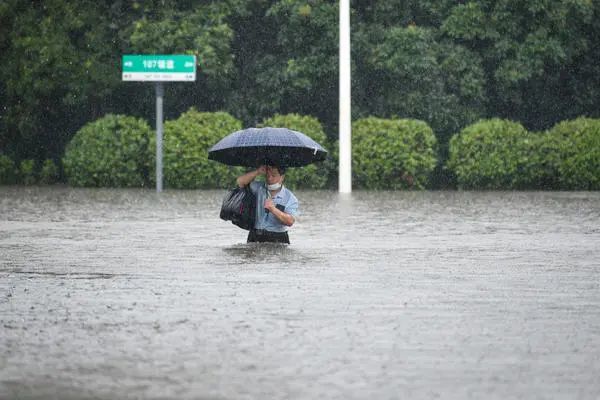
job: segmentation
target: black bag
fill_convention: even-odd
[[[254,228],[256,216],[256,196],[251,191],[248,186],[241,188],[236,188],[227,193],[223,201],[220,214],[220,218],[224,220],[229,220],[234,224],[245,230],[249,230]]]

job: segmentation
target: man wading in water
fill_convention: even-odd
[[[257,169],[249,172],[237,178],[237,183],[240,188],[245,187],[249,185],[250,189],[256,196],[257,201],[256,218],[254,229],[250,230],[247,241],[250,242],[261,242],[290,243],[287,231],[289,227],[293,225],[298,214],[298,200],[292,192],[283,186],[283,182],[285,177],[285,168],[276,166],[263,166]],[[257,182],[253,180],[260,175],[265,175],[265,182]]]

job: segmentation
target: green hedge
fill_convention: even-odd
[[[58,167],[54,161],[50,159],[46,159],[42,165],[38,175],[39,175],[39,183],[48,185],[53,184],[57,182],[59,177],[59,171]]]
[[[326,161],[299,168],[289,168],[286,172],[285,182],[287,186],[293,188],[324,189],[328,183],[333,166],[330,156]],[[264,120],[259,126],[264,127],[268,126],[273,127],[284,127],[301,132],[310,137],[330,152],[331,146],[328,144],[327,137],[320,122],[315,118],[311,116],[304,116],[297,114],[278,115]]]
[[[65,155],[62,159],[67,181],[74,186],[117,187],[139,187],[147,184],[148,174],[146,167],[147,163],[148,143],[152,133],[151,128],[144,120],[124,115],[115,115],[109,114],[93,122],[87,124],[79,130],[67,146]]]
[[[487,189],[555,189],[600,190],[600,120],[585,118],[562,122],[546,132],[538,133],[529,132],[517,122],[494,118],[477,122],[465,128],[450,140],[447,168],[453,173],[460,188]],[[74,186],[98,186],[121,187],[155,185],[155,134],[145,121],[124,115],[108,115],[81,128],[68,145],[62,161],[67,181]],[[358,189],[397,189],[426,187],[436,163],[436,139],[428,125],[422,121],[403,119],[383,119],[372,117],[353,122],[353,184]],[[243,168],[227,166],[207,159],[207,150],[223,137],[241,128],[241,122],[227,113],[205,113],[191,109],[177,119],[166,122],[163,147],[164,186],[184,189],[232,187]],[[286,127],[303,132],[324,146],[330,152],[325,162],[301,168],[289,168],[285,181],[292,188],[320,189],[337,185],[337,143],[328,141],[320,122],[311,116],[290,114],[274,116],[263,121],[260,126]],[[0,154],[0,183],[49,184],[58,181],[59,169],[52,160],[47,160],[40,166],[32,160],[23,160],[17,164],[10,157]]]
[[[16,177],[15,164],[13,160],[8,156],[0,153],[0,184],[12,184],[16,183]]]
[[[558,188],[563,189],[588,190],[600,190],[600,120],[582,117],[574,120],[560,122],[547,132],[550,150],[551,148],[553,154],[549,163],[557,173]]]
[[[231,167],[208,159],[208,149],[225,136],[233,132],[241,129],[241,122],[229,114],[224,112],[211,113],[198,111],[192,108],[181,115],[178,119],[165,122],[164,128],[163,151],[163,174],[165,187],[182,189],[215,188],[230,188],[235,186],[235,178],[244,171],[239,167]],[[155,138],[153,137],[150,142],[148,158],[151,182],[155,183],[155,169],[156,151]]]
[[[548,131],[539,133],[528,132],[523,126],[516,122],[498,119],[482,120],[465,128],[450,140],[450,154],[447,166],[456,176],[459,187],[478,189],[565,189],[598,190],[600,186],[600,119],[579,118],[571,121],[563,121]]]
[[[431,173],[436,166],[437,158],[437,143],[432,129],[423,121],[408,119],[385,119],[370,117],[355,121],[352,125],[352,169],[354,185],[360,189],[385,189],[390,190],[412,188],[423,189],[427,184]]]
[[[54,161],[49,159],[45,160],[40,169],[34,159],[21,160],[17,169],[14,161],[8,156],[0,154],[0,184],[10,184],[21,183],[27,185],[32,185],[37,183],[46,184],[52,184],[58,182],[59,171]]]
[[[21,182],[26,185],[34,185],[37,181],[36,165],[35,160],[31,159],[27,159],[21,161],[19,165],[19,177]]]
[[[541,151],[544,140],[543,136],[530,133],[520,123],[495,118],[487,120],[481,120],[465,128],[450,140],[449,155],[447,167],[455,174],[459,188],[504,189],[512,189],[532,187],[538,185],[549,172],[544,169],[545,158]]]

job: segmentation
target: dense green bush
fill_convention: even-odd
[[[13,184],[16,182],[15,165],[14,161],[8,156],[0,153],[0,184]]]
[[[21,182],[26,185],[31,185],[35,184],[37,180],[36,171],[36,167],[35,160],[31,159],[25,159],[27,160],[22,160],[19,166],[19,177]]]
[[[235,186],[235,178],[244,171],[241,167],[231,167],[208,159],[208,150],[222,138],[233,132],[241,129],[241,122],[229,114],[224,112],[211,113],[198,111],[192,108],[175,120],[167,121],[164,127],[163,152],[163,169],[164,183],[166,187],[185,189],[210,188],[227,188]],[[151,172],[150,179],[155,183],[155,169],[156,149],[154,136],[149,147],[148,167]]]
[[[53,184],[57,182],[59,173],[58,167],[52,159],[46,159],[42,165],[41,169],[39,173],[39,182],[42,184]]]
[[[449,157],[447,167],[456,175],[458,186],[462,188],[501,189],[512,189],[540,187],[551,178],[552,172],[547,169],[546,148],[544,144],[545,136],[529,132],[519,123],[495,118],[487,120],[481,120],[465,128],[450,140]]]
[[[145,168],[147,164],[148,142],[152,132],[148,124],[143,120],[128,116],[109,114],[93,122],[87,124],[79,130],[67,146],[63,162],[66,177],[69,183],[75,186],[118,187],[131,187],[142,186],[147,183],[147,172]]]
[[[352,125],[352,170],[354,183],[357,188],[372,189],[385,189],[424,188],[437,162],[436,152],[437,144],[433,131],[425,122],[411,119],[385,119],[370,117],[355,121]]]
[[[600,190],[600,120],[581,117],[574,120],[561,122],[556,125],[547,133],[550,147],[553,151],[551,162],[558,174],[558,189]]]
[[[329,188],[338,189],[339,181],[339,141],[329,139],[329,144],[327,148],[328,152],[327,159],[324,163],[329,173],[328,180],[326,187]]]
[[[301,132],[313,139],[331,153],[331,146],[328,146],[327,137],[320,122],[315,118],[311,116],[304,116],[297,114],[288,114],[286,115],[276,115],[263,121],[259,126],[264,127],[268,126],[273,127],[284,127]],[[289,168],[286,172],[285,184],[292,188],[300,188],[321,189],[326,187],[333,165],[329,156],[326,161],[316,164],[311,164],[307,166],[298,168]]]
[[[22,160],[19,164],[19,168],[15,168],[15,163],[11,158],[5,155],[0,155],[0,184],[8,184],[21,183],[27,185],[32,185],[37,183],[48,184],[56,183],[58,179],[58,168],[53,161],[49,159],[44,162],[40,170],[38,170],[38,166],[35,160],[31,159]]]

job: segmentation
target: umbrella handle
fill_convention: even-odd
[[[265,187],[265,189],[267,193],[267,197],[270,199],[272,199],[272,197],[270,191],[269,192],[268,188]],[[269,210],[265,208],[266,215],[267,214],[269,213]]]

